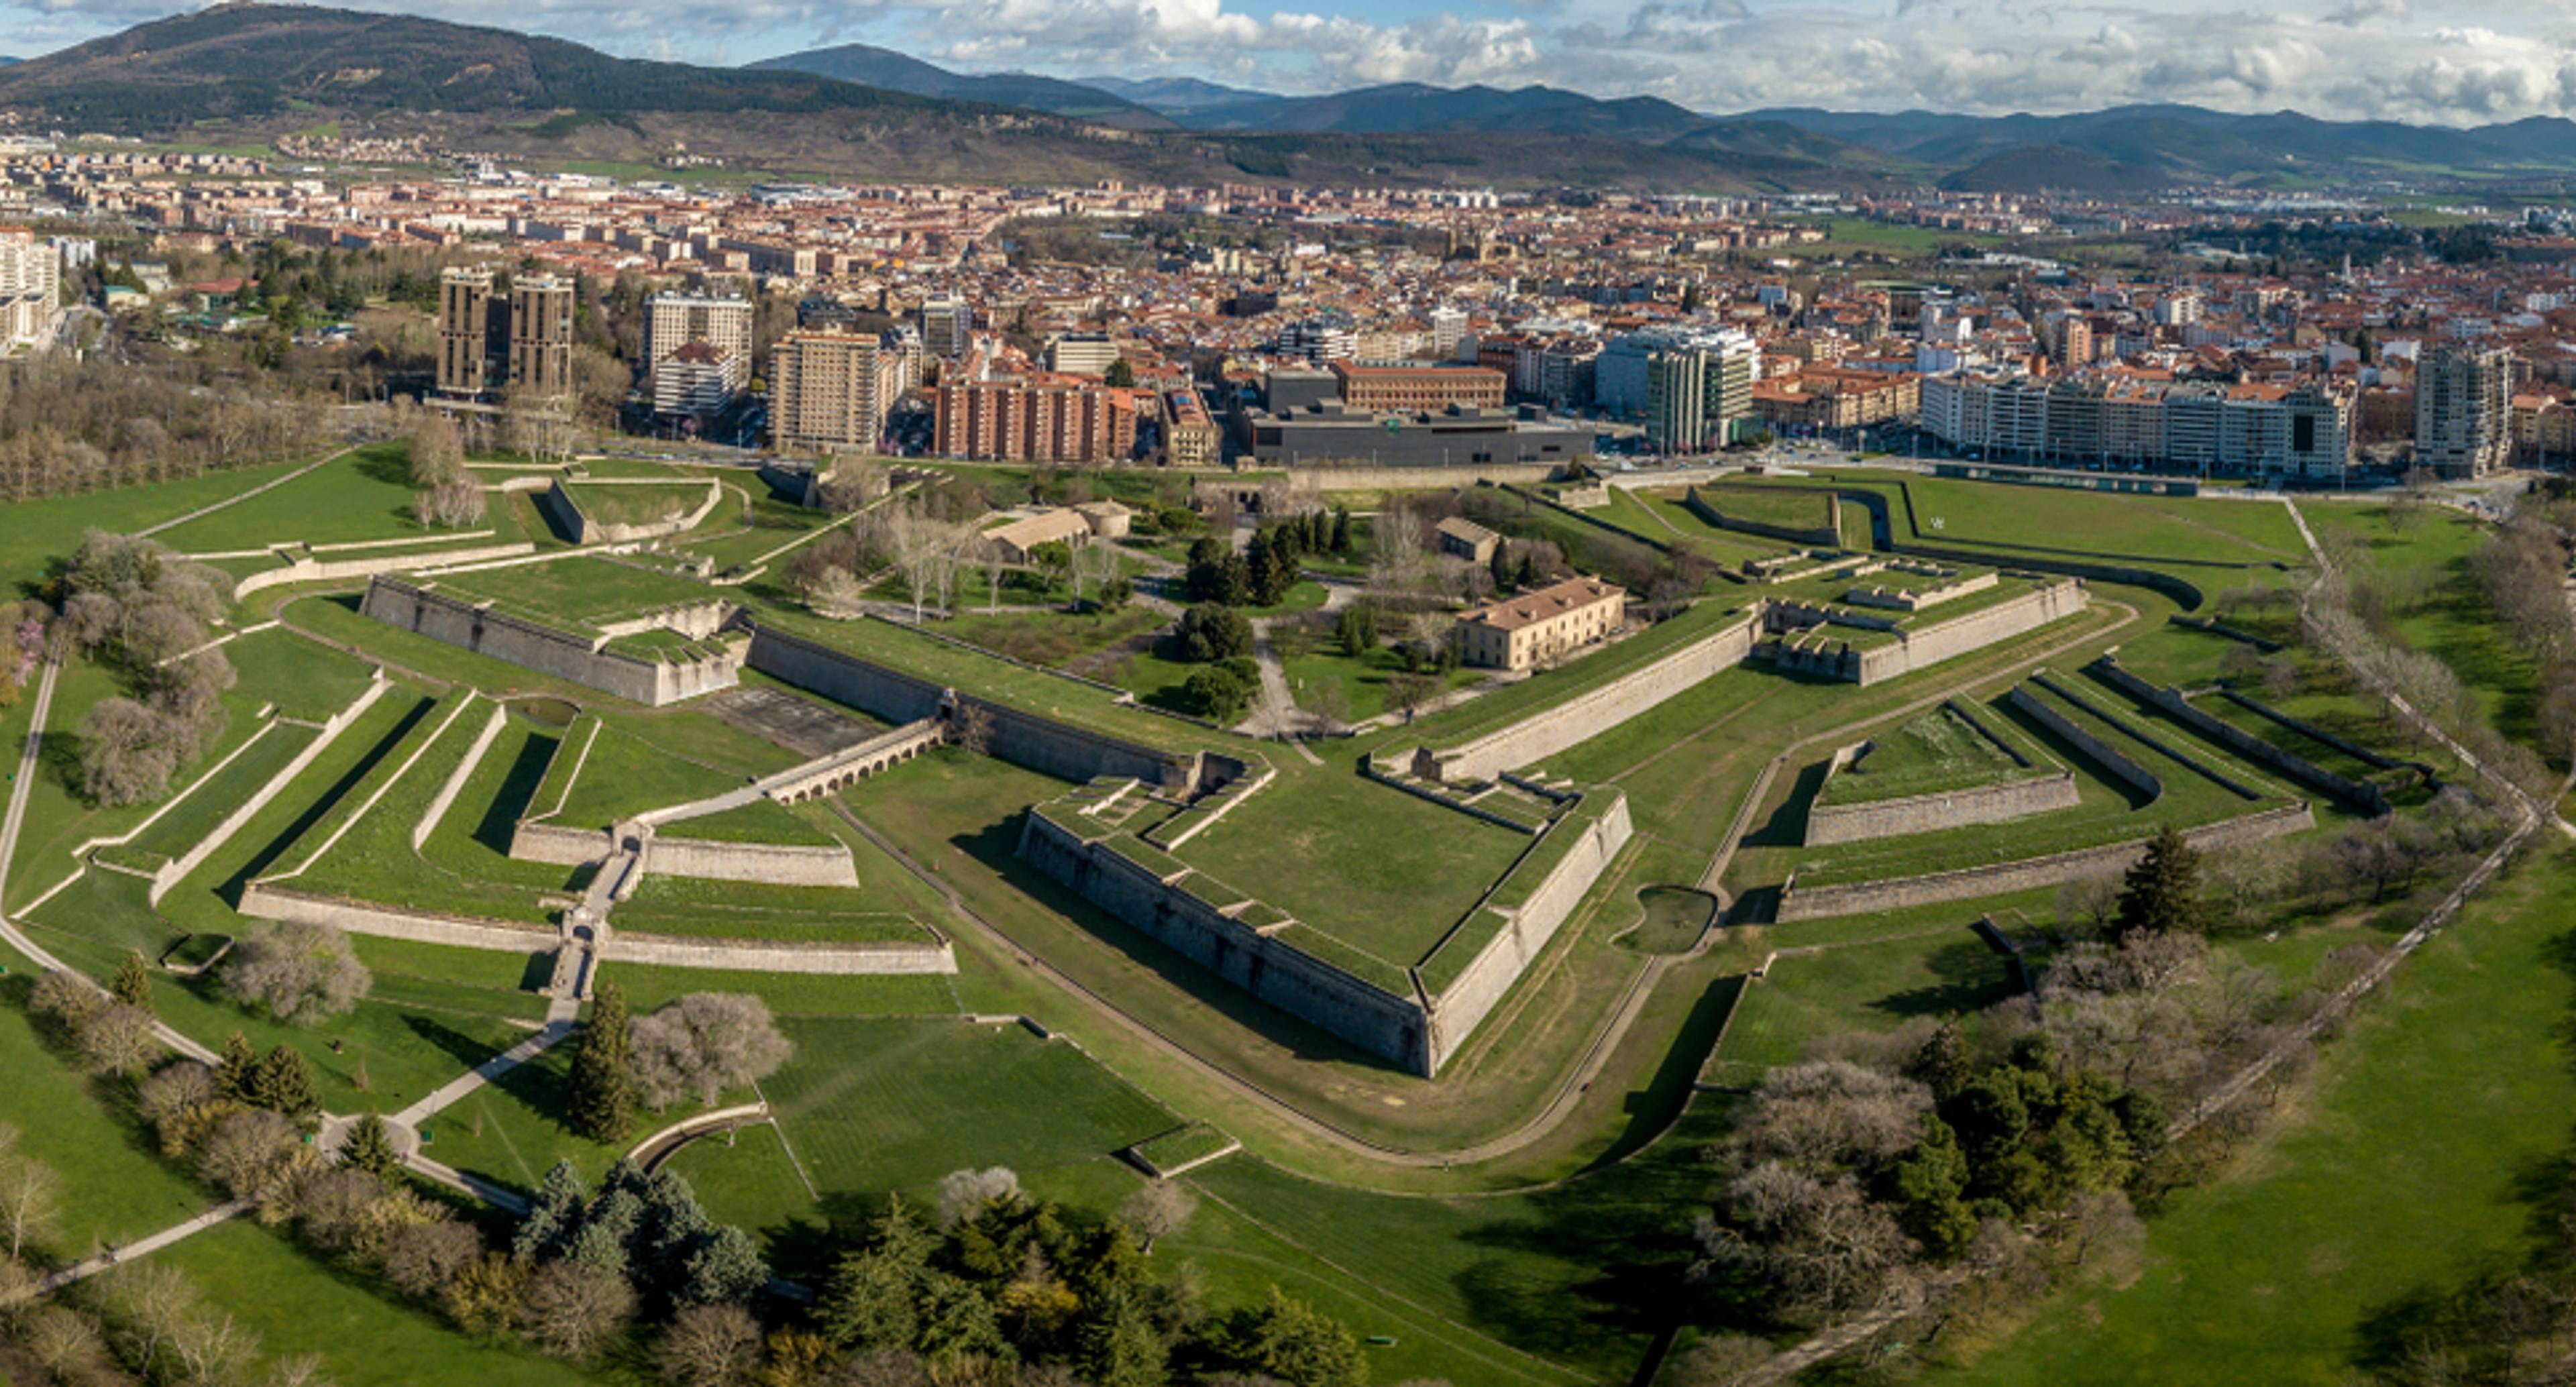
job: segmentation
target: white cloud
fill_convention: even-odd
[[[1710,111],[1802,104],[1848,109],[2059,112],[2142,102],[2184,102],[2238,110],[2296,109],[2323,117],[2467,123],[2576,112],[2576,20],[2561,0],[2321,0],[2294,13],[2264,0],[1503,0],[1431,10],[1431,0],[1292,0],[1297,9],[1267,9],[1278,0],[451,0],[358,0],[382,8],[551,32],[625,53],[712,61],[863,38],[969,70],[1014,67],[1062,74],[1189,75],[1303,92],[1398,81],[1511,85],[1541,82],[1609,96],[1648,93]],[[169,11],[168,0],[0,0],[0,51],[35,52]]]

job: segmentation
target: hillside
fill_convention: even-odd
[[[1024,73],[960,74],[885,48],[857,43],[804,51],[747,64],[747,70],[796,72],[932,98],[969,101],[1027,109],[1133,130],[1170,130],[1178,127],[1164,114],[1092,86]]]
[[[1271,93],[1227,86],[1187,77],[1162,77],[1138,79],[1104,76],[1090,76],[1077,79],[1081,85],[1092,87],[1165,114],[1177,114],[1219,106],[1288,99]]]
[[[1193,128],[1214,131],[1357,134],[1445,132],[1538,133],[1608,138],[1653,144],[1706,125],[1709,118],[1656,98],[1639,97],[1607,100],[1538,85],[1509,90],[1476,85],[1454,88],[1405,83],[1304,98],[1263,97],[1251,101],[1195,108],[1175,115]]]

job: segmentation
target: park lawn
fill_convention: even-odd
[[[2009,961],[1969,928],[1979,911],[1952,904],[1953,922],[1921,932],[1822,947],[1818,953],[1781,956],[1741,997],[1721,1051],[1713,1057],[1709,1074],[1718,1081],[1748,1086],[1758,1084],[1771,1067],[1799,1062],[1813,1042],[1844,1033],[1888,1031],[1917,1016],[1945,1017],[1975,1013],[2019,993]]]
[[[604,828],[648,810],[678,805],[744,788],[747,777],[686,759],[651,743],[621,722],[603,726],[591,744],[560,810],[549,816],[547,822],[570,828]]]
[[[1418,962],[1537,839],[1363,778],[1340,756],[1322,768],[1282,766],[1279,778],[1190,841],[1177,854],[1182,861],[1400,969]]]
[[[754,494],[746,511],[730,511],[721,504],[706,525],[685,540],[686,551],[710,558],[719,574],[765,561],[774,563],[785,557],[782,553],[819,535],[823,531],[847,519],[812,510],[760,490]],[[717,528],[732,521],[735,528]]]
[[[562,558],[443,573],[421,580],[442,592],[471,601],[492,603],[497,609],[576,633],[671,607],[706,603],[723,595],[720,590],[685,576],[586,554]]]
[[[926,942],[931,938],[913,912],[913,900],[881,875],[859,889],[711,880],[658,872],[650,873],[631,899],[617,905],[613,923],[619,931],[714,938],[852,942]]]
[[[775,1015],[828,1018],[954,1016],[960,1009],[951,976],[934,974],[844,975],[755,972],[672,967],[612,959],[600,976],[625,988],[631,1013],[641,1014],[687,994],[702,992],[745,993],[761,997]]]
[[[1313,580],[1303,579],[1291,585],[1278,603],[1242,608],[1246,616],[1256,618],[1298,614],[1318,610],[1325,606],[1329,598],[1329,591],[1324,584]]]
[[[37,1240],[37,1249],[58,1260],[78,1259],[104,1243],[123,1243],[198,1214],[211,1200],[192,1183],[160,1163],[155,1143],[126,1110],[76,1076],[62,1057],[46,1047],[25,1007],[36,976],[31,966],[14,952],[0,948],[10,975],[0,982],[0,1070],[9,1076],[0,1087],[0,1120],[17,1130],[12,1152],[43,1164],[61,1179],[60,1217]]]
[[[925,1191],[945,1175],[960,1168],[1002,1165],[1024,1174],[1104,1157],[1179,1124],[1181,1118],[1122,1082],[1069,1042],[1043,1040],[1017,1024],[944,1019],[855,1019],[793,1017],[780,1024],[797,1049],[796,1059],[761,1086],[797,1159],[827,1199],[837,1194]]]
[[[2059,554],[2110,562],[2129,560],[2232,565],[2305,564],[2307,549],[2285,506],[2270,502],[2147,496],[2000,483],[1909,477],[1899,483],[1896,525],[1919,542]]]
[[[2245,1382],[2332,1387],[2387,1366],[2369,1355],[2418,1305],[2463,1291],[2481,1274],[2519,1272],[2550,1243],[2568,1149],[2567,1113],[2576,1105],[2576,1068],[2570,1067],[2567,900],[2576,895],[2576,866],[2564,845],[2553,843],[2470,905],[2361,1009],[2323,1054],[2314,1084],[2214,1183],[2182,1190],[2150,1222],[2142,1267],[2128,1284],[2076,1286],[2046,1299],[2020,1334],[1935,1376],[1982,1384]]]
[[[1713,526],[1687,506],[1687,488],[1664,488],[1629,494],[1614,487],[1613,495],[1632,494],[1656,525],[1646,533],[1662,532],[1677,537],[1697,552],[1731,570],[1740,570],[1746,562],[1780,557],[1793,551],[1791,546],[1785,542]],[[1859,509],[1846,506],[1846,512]]]
[[[164,795],[145,803],[110,807],[89,802],[82,782],[80,724],[101,702],[130,695],[120,675],[95,661],[79,660],[63,665],[47,720],[40,761],[35,769],[5,897],[8,907],[15,909],[78,869],[72,854],[85,842],[133,831],[165,806],[185,802],[193,788],[230,754],[258,732],[255,706],[229,694],[224,697],[225,725],[196,759],[175,772]]]
[[[1114,610],[1089,607],[1080,612],[1048,611],[1001,612],[989,615],[963,613],[939,624],[939,632],[998,654],[1047,668],[1066,668],[1170,623],[1166,615],[1149,607],[1130,606]]]
[[[406,442],[394,441],[360,447],[278,487],[154,536],[182,552],[211,553],[263,548],[283,544],[345,544],[442,534],[419,523],[410,512],[418,488],[409,481]],[[469,528],[502,530],[486,542],[505,542],[519,538],[506,510],[496,507],[485,524]]]
[[[241,752],[219,770],[213,770],[126,845],[127,851],[176,859],[188,853],[282,771],[321,734],[315,729],[273,721]]]
[[[1173,658],[1164,653],[1163,643],[1158,642],[1154,648],[1122,659],[1108,674],[1107,680],[1132,693],[1140,703],[1196,717],[1198,712],[1183,690],[1190,676],[1210,665]]]
[[[2126,639],[2115,651],[2121,664],[2134,674],[2156,686],[2190,688],[2218,682],[2222,661],[2240,642],[2232,637],[2193,626],[2168,624]]]
[[[114,533],[133,533],[227,500],[287,475],[310,462],[310,458],[203,474],[188,479],[90,493],[0,504],[0,585],[7,596],[18,597],[43,580],[52,562],[68,558],[87,530],[98,529]]]
[[[1392,647],[1378,646],[1355,658],[1343,653],[1338,645],[1328,640],[1317,642],[1309,653],[1292,659],[1282,658],[1282,670],[1300,707],[1315,710],[1327,705],[1332,690],[1339,690],[1340,709],[1355,724],[1387,713],[1391,686],[1395,677],[1404,673],[1404,658]],[[1443,691],[1469,687],[1490,672],[1462,666],[1441,677]]]
[[[2507,737],[2528,743],[2536,739],[2541,676],[2538,662],[2499,619],[2471,567],[2470,557],[2486,540],[2486,526],[2457,512],[2433,508],[2401,536],[2391,526],[2389,508],[2383,505],[2317,504],[2303,508],[2312,525],[2321,531],[2338,530],[2365,540],[2373,562],[2385,568],[2421,568],[2436,575],[2425,602],[2395,614],[2395,633],[2412,647],[2441,658],[2477,698],[2484,719]]]
[[[381,1280],[340,1271],[291,1245],[282,1233],[235,1220],[152,1254],[152,1261],[179,1269],[218,1306],[259,1336],[261,1348],[272,1358],[314,1353],[324,1360],[330,1379],[342,1387],[407,1387],[426,1382],[474,1383],[478,1387],[555,1387],[559,1384],[630,1381],[612,1369],[595,1372],[540,1355],[529,1348],[473,1338],[456,1331],[434,1309],[404,1301]]]
[[[396,1111],[526,1036],[530,1028],[507,1019],[517,1004],[499,993],[460,1007],[460,994],[442,989],[418,989],[409,982],[388,985],[386,997],[363,1000],[352,1013],[308,1027],[289,1025],[231,1003],[221,992],[219,966],[215,973],[191,980],[157,971],[152,974],[154,1011],[163,1021],[201,1043],[219,1049],[230,1032],[241,1031],[261,1053],[282,1043],[302,1051],[313,1066],[324,1105],[330,1111]],[[138,936],[155,928],[140,880],[94,871],[23,925],[38,944],[104,984]],[[265,928],[259,921],[241,920],[229,933]],[[367,1086],[358,1086],[362,1064]],[[145,946],[147,959],[159,951]]]
[[[1206,1302],[1220,1311],[1263,1304],[1272,1286],[1348,1326],[1363,1343],[1372,1383],[1442,1381],[1504,1387],[1539,1387],[1595,1381],[1591,1376],[1528,1354],[1424,1306],[1401,1285],[1388,1283],[1372,1267],[1333,1263],[1295,1241],[1294,1232],[1260,1224],[1224,1203],[1204,1197],[1182,1228],[1158,1241],[1146,1268],[1160,1277],[1192,1275],[1203,1288]],[[1113,1213],[1144,1182],[1141,1174],[1123,1162],[1101,1161],[1048,1171],[1023,1182],[1030,1194],[1076,1209]]]
[[[222,648],[238,676],[231,697],[255,707],[263,703],[274,707],[280,716],[307,721],[325,721],[356,700],[375,679],[372,663],[280,627],[246,633]]]
[[[446,874],[479,882],[512,886],[545,893],[567,893],[586,888],[592,870],[509,858],[508,851],[517,823],[559,744],[554,730],[514,712],[419,851],[429,865]]]
[[[657,836],[698,841],[830,846],[838,841],[777,801],[763,797],[717,813],[664,823],[656,827]]]

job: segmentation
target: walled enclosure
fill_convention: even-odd
[[[722,499],[722,483],[708,478],[706,498],[691,511],[671,519],[643,524],[613,524],[591,518],[580,507],[560,477],[547,486],[545,503],[576,545],[628,544],[688,531],[704,521]],[[577,484],[587,487],[648,486],[667,488],[682,484],[669,479],[585,478]]]
[[[476,602],[438,592],[433,586],[380,573],[372,578],[360,610],[368,617],[440,641],[649,706],[660,706],[732,687],[739,683],[740,652],[681,662],[648,660],[605,649],[610,633],[590,639],[494,609],[489,602]]]
[[[1563,820],[1552,831],[1578,835],[1516,907],[1504,911],[1481,901],[1433,954],[1463,939],[1473,921],[1498,916],[1499,928],[1480,944],[1465,938],[1476,954],[1436,995],[1427,990],[1421,965],[1407,970],[1405,994],[1374,983],[1293,945],[1295,918],[1195,870],[1149,843],[1104,827],[1089,814],[1143,791],[1136,781],[1102,778],[1050,803],[1033,807],[1024,822],[1018,854],[1100,907],[1263,1002],[1427,1078],[1433,1077],[1549,942],[1632,833],[1625,798],[1612,789],[1607,807],[1595,817]]]
[[[1742,618],[1637,670],[1519,722],[1454,748],[1418,748],[1412,756],[1413,773],[1425,779],[1441,781],[1491,781],[1504,771],[1538,763],[1644,713],[1722,671],[1738,665],[1752,652],[1762,623],[1759,607]]]
[[[1840,498],[1831,490],[1791,489],[1792,494],[1820,494],[1828,522],[1814,527],[1785,526],[1754,521],[1727,514],[1722,508],[1728,492],[1778,495],[1781,488],[1728,487],[1720,483],[1690,486],[1685,492],[1685,507],[1700,519],[1718,528],[1807,546],[1838,547],[1842,542],[1840,530]]]
[[[2071,772],[2061,767],[2055,774],[2031,776],[1954,791],[1942,791],[1881,801],[1839,805],[1815,804],[1810,806],[1803,841],[1806,846],[1824,846],[1922,833],[1955,826],[1994,822],[2079,807],[2081,797]],[[1974,730],[2024,770],[2037,772],[2039,768],[2021,752],[1994,735],[1973,713],[1952,699],[1945,703]],[[1872,747],[1865,742],[1838,748],[1828,765],[1825,781],[1827,786]]]
[[[2393,812],[2382,786],[2352,780],[2330,771],[2208,713],[2191,704],[2177,688],[2157,688],[2123,668],[2114,655],[2105,655],[2088,667],[2088,673],[2144,704],[2149,704],[2206,737],[2261,765],[2267,766],[2374,818]]]

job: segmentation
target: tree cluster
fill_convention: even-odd
[[[745,1305],[768,1284],[770,1271],[750,1236],[737,1227],[717,1225],[708,1217],[685,1179],[667,1170],[647,1175],[631,1162],[619,1161],[605,1176],[594,1196],[568,1161],[551,1169],[512,1238],[507,1261],[527,1314],[522,1330],[550,1351],[580,1359],[622,1332],[633,1316],[660,1323],[685,1306]],[[488,1319],[501,1323],[513,1307],[492,1298],[481,1308]]]
[[[61,603],[49,637],[64,651],[93,656],[117,665],[136,697],[112,697],[95,705],[79,727],[79,791],[94,804],[121,805],[147,802],[167,793],[172,778],[221,735],[227,719],[219,697],[235,682],[235,673],[220,649],[207,649],[207,624],[220,615],[229,599],[230,583],[214,570],[189,562],[156,541],[92,530],[46,590]]]
[[[166,481],[317,451],[338,439],[329,408],[261,371],[239,378],[226,377],[219,362],[163,352],[147,364],[127,364],[100,357],[78,362],[61,353],[18,362],[0,376],[0,495],[16,500]]]
[[[627,1029],[635,1092],[644,1104],[657,1112],[687,1098],[711,1105],[727,1090],[744,1087],[774,1073],[793,1054],[793,1046],[778,1030],[763,999],[753,994],[691,993],[629,1023]]]

